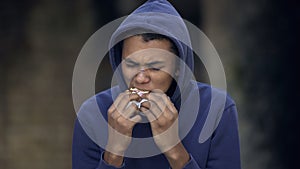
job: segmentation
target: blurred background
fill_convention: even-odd
[[[63,0],[0,0],[0,169],[71,169],[71,151],[73,123],[76,116],[72,101],[72,72],[77,57],[83,45],[92,34],[104,25],[113,20],[128,14],[145,1],[143,0]],[[235,100],[238,106],[242,164],[244,169],[292,169],[299,165],[295,163],[300,160],[299,155],[299,129],[298,120],[300,116],[298,107],[300,99],[298,78],[299,36],[300,6],[297,0],[230,0],[226,1],[206,0],[192,0],[186,1],[170,0],[183,17],[199,27],[209,38],[219,53],[226,72],[229,93]],[[109,88],[110,82],[111,69],[106,57],[98,70],[97,90]],[[203,69],[200,61],[196,59],[196,68],[195,73],[198,80],[205,79],[201,77]]]

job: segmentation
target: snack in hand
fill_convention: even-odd
[[[131,88],[128,90],[132,93],[135,93],[139,95],[140,97],[144,94],[147,94],[151,92],[149,91],[141,90],[137,88],[131,87],[133,88]],[[131,104],[136,104],[136,105],[138,108],[139,110],[141,107],[142,103],[148,101],[147,99],[142,99],[138,101],[133,100],[135,101],[128,102],[130,103],[127,105],[127,107]],[[145,116],[143,112],[139,112],[139,114]]]
[[[150,92],[150,91],[141,90],[133,87],[128,90],[132,93],[135,93],[139,95],[140,97],[144,94],[146,94]]]

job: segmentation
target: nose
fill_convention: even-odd
[[[150,77],[147,70],[143,69],[141,69],[137,74],[135,78],[136,82],[141,84],[148,83],[150,81]]]

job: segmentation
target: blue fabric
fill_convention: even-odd
[[[238,131],[237,112],[235,104],[231,98],[227,97],[226,105],[222,116],[220,122],[211,137],[203,143],[198,143],[198,138],[204,123],[206,119],[211,101],[211,91],[215,89],[208,85],[202,83],[198,83],[198,90],[200,93],[201,101],[198,114],[196,121],[188,135],[182,140],[183,145],[184,145],[191,157],[191,159],[184,168],[189,169],[202,169],[206,168],[215,169],[241,169],[240,159],[239,140]],[[72,152],[73,158],[73,169],[111,169],[115,167],[109,165],[103,160],[102,155],[104,151],[100,146],[96,144],[97,140],[92,140],[91,138],[83,128],[79,121],[81,116],[75,121]],[[141,168],[146,169],[151,169],[155,168],[160,169],[168,169],[169,165],[167,159],[162,154],[146,158],[129,158],[125,157],[122,168],[131,169],[137,169]],[[107,119],[106,111],[112,102],[111,94],[111,90],[106,90],[87,100],[82,107],[90,107],[92,99],[96,98],[98,104],[101,110],[103,116]],[[133,136],[137,138],[142,137],[148,137],[152,135],[151,133],[150,126],[146,124],[137,124],[134,129]],[[84,114],[89,113],[89,110],[78,112]],[[94,129],[95,134],[99,129]],[[89,123],[93,123],[91,119]],[[106,138],[104,135],[102,139]]]
[[[237,111],[234,101],[228,96],[226,96],[226,103],[220,118],[220,122],[215,124],[215,129],[211,136],[204,142],[200,143],[198,139],[210,111],[210,106],[217,110],[222,109],[221,99],[223,92],[203,83],[195,82],[190,77],[185,74],[188,69],[193,70],[194,63],[189,34],[179,14],[169,2],[165,0],[149,0],[128,16],[112,36],[110,44],[110,61],[114,71],[121,73],[118,67],[121,61],[121,54],[122,50],[118,42],[127,37],[137,33],[152,32],[163,34],[171,38],[177,47],[180,59],[187,65],[180,68],[178,83],[182,90],[176,89],[171,98],[171,100],[179,110],[181,105],[192,107],[196,105],[189,105],[193,99],[194,93],[199,93],[200,99],[199,106],[195,107],[197,114],[195,122],[187,135],[182,137],[182,143],[190,155],[190,161],[185,165],[184,169],[241,169],[240,159],[239,138],[238,132]],[[107,110],[113,102],[114,95],[123,91],[126,87],[121,76],[118,79],[119,86],[114,87],[105,91],[99,93],[87,100],[81,107],[78,113],[78,117],[75,122],[72,150],[72,169],[114,169],[117,168],[108,164],[103,160],[104,147],[107,140],[107,127],[101,125],[107,118]],[[170,168],[169,164],[166,158],[162,153],[148,158],[130,158],[125,156],[123,164],[120,168],[129,169],[166,169]],[[149,124],[138,124],[134,127],[132,136],[136,138],[144,138],[152,136],[151,129]],[[179,119],[179,125],[184,127],[187,121]],[[179,118],[189,116],[189,112],[183,112]],[[165,14],[176,17],[170,19]],[[213,92],[218,93],[212,98]],[[143,151],[142,147],[135,150]]]

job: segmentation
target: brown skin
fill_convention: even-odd
[[[190,159],[189,154],[182,144],[178,135],[178,113],[174,105],[165,93],[171,85],[174,76],[177,76],[179,71],[176,67],[176,56],[166,51],[171,51],[171,43],[167,40],[152,40],[148,42],[144,42],[141,36],[134,36],[124,40],[122,56],[123,60],[122,67],[124,78],[129,87],[135,87],[144,90],[149,90],[151,93],[140,96],[150,101],[144,102],[140,110],[145,114],[150,122],[152,132],[154,137],[154,141],[167,158],[171,167],[174,169],[181,169]],[[109,137],[106,149],[109,150],[104,153],[104,160],[109,164],[119,167],[122,165],[124,152],[125,152],[131,142],[132,130],[136,123],[141,121],[140,115],[136,114],[137,108],[133,103],[129,108],[126,108],[130,101],[141,99],[137,94],[131,94],[128,90],[119,95],[108,111],[108,122],[111,127],[109,130]],[[121,136],[119,133],[129,137]]]

